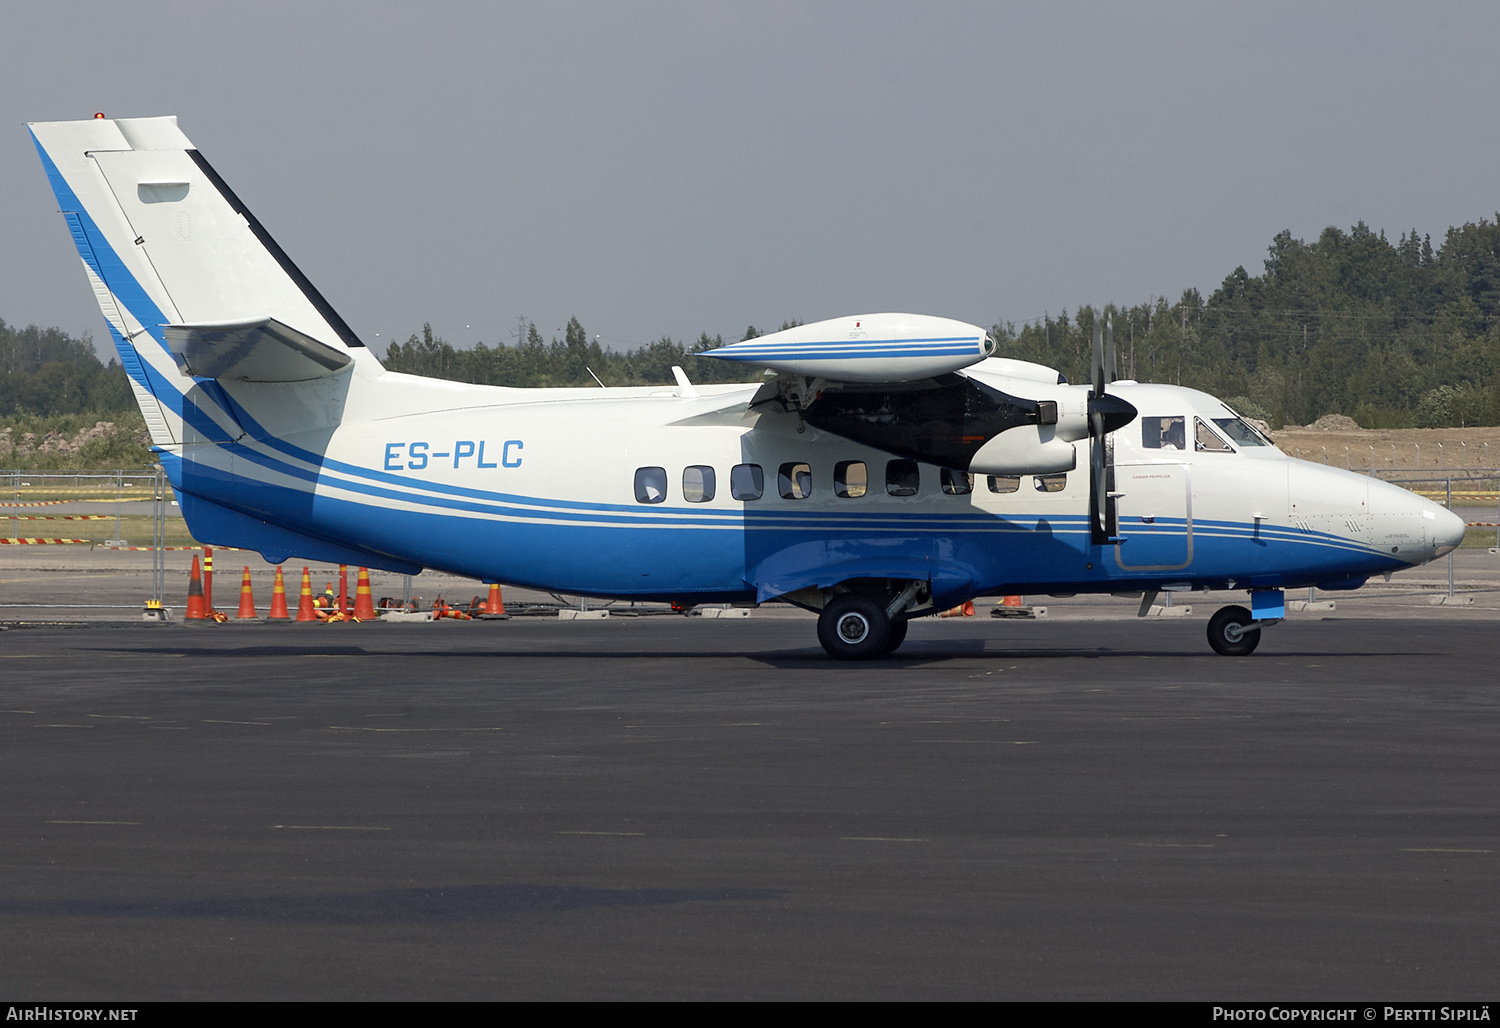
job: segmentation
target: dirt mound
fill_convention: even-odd
[[[1347,416],[1339,414],[1326,414],[1318,419],[1313,423],[1306,426],[1306,430],[1329,432],[1359,431],[1361,427],[1355,420]]]

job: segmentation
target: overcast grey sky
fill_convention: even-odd
[[[1194,286],[1209,292],[1238,264],[1258,274],[1272,235],[1284,228],[1303,239],[1362,220],[1391,238],[1496,216],[1500,6],[1492,3],[857,3],[435,2],[230,0],[0,3],[0,104],[10,128],[0,139],[0,319],[107,335],[23,122],[176,113],[182,128],[358,333],[374,345],[418,331],[425,320],[454,344],[506,340],[524,314],[550,338],[572,315],[616,348],[803,320],[888,310],[934,313],[986,325],[1094,303],[1134,303]]]

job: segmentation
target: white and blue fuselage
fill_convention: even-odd
[[[799,338],[741,345],[741,359],[773,365],[788,352],[829,362],[792,368],[807,394],[790,403],[770,385],[519,389],[444,382],[385,371],[167,118],[32,124],[36,144],[168,476],[197,539],[258,550],[271,560],[320,559],[413,573],[427,567],[489,580],[603,597],[752,602],[784,597],[817,609],[850,582],[921,583],[892,610],[913,616],[989,593],[1121,592],[1171,588],[1355,587],[1367,577],[1425,562],[1459,544],[1464,524],[1441,506],[1379,480],[1286,457],[1215,398],[1191,389],[1119,381],[1109,390],[1139,415],[1111,433],[1113,531],[1107,540],[1091,532],[1086,387],[1068,386],[1034,367],[992,358],[982,329],[913,316],[867,315],[877,337],[863,346],[798,350]],[[911,460],[811,424],[803,409],[843,360],[843,381],[902,381],[889,367],[847,357],[885,344],[879,336],[939,341],[884,350],[892,361],[967,350],[949,373],[1057,407],[1003,438],[1029,440],[1002,453],[988,443],[955,471]]]

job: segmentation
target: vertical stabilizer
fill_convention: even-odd
[[[328,363],[344,363],[361,342],[181,132],[174,117],[29,124],[36,145],[155,444],[162,448],[195,441],[219,441],[237,436],[242,430],[218,386],[194,375],[168,344],[168,329],[262,322],[272,319],[309,345],[332,350]]]

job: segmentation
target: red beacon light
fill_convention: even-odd
[[[102,112],[97,112],[92,116],[96,119],[105,119],[105,114]]]

